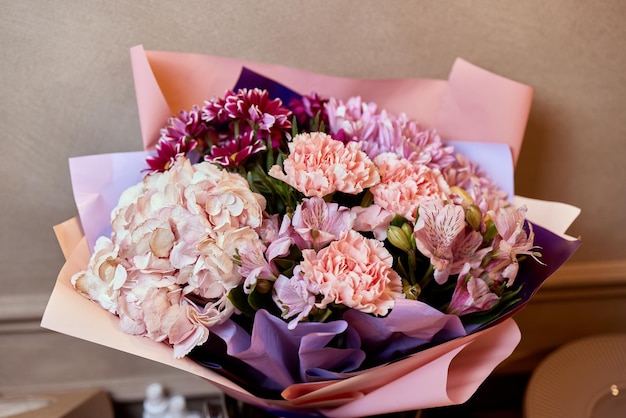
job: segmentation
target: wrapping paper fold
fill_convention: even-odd
[[[204,55],[158,51],[145,51],[141,45],[131,48],[131,57],[144,147],[149,150],[156,144],[160,130],[170,116],[195,105],[202,105],[207,98],[222,95],[234,86],[243,68],[248,68],[280,82],[295,91],[305,94],[315,91],[322,96],[344,99],[353,96],[361,96],[364,100],[376,102],[380,107],[395,113],[405,113],[426,128],[436,128],[445,139],[509,144],[516,162],[520,151],[534,90],[528,86],[496,75],[459,58],[454,62],[448,80],[410,78],[404,79],[356,79],[327,76],[282,66]]]
[[[309,414],[317,410],[330,417],[357,417],[378,413],[434,407],[465,402],[498,364],[512,353],[520,339],[519,331],[513,320],[509,319],[486,330],[447,342],[392,363],[369,370],[344,380],[291,385],[283,393],[285,400],[271,400],[256,397],[229,379],[187,358],[175,359],[169,345],[126,334],[119,330],[116,317],[78,294],[70,284],[71,276],[85,267],[90,255],[89,248],[77,221],[73,218],[55,227],[55,233],[67,260],[59,275],[41,323],[42,327],[156,361],[197,375],[210,381],[226,393],[243,401],[270,410],[291,411],[295,414]],[[388,404],[389,395],[411,390],[411,395],[392,405]]]
[[[512,319],[502,319],[479,331],[438,344],[402,359],[373,368],[342,375],[340,380],[325,380],[291,384],[291,376],[276,377],[288,384],[280,400],[254,396],[236,376],[228,376],[227,371],[204,367],[188,358],[175,359],[169,345],[125,334],[118,329],[118,318],[76,293],[70,283],[71,276],[86,267],[95,238],[109,233],[110,211],[116,204],[121,191],[140,180],[146,152],[138,152],[74,158],[70,162],[75,198],[81,221],[71,219],[55,227],[55,232],[67,261],[60,273],[42,320],[43,327],[173,366],[207,379],[229,395],[248,403],[288,416],[354,417],[464,403],[500,362],[510,355],[520,340],[520,332]],[[403,112],[426,128],[436,128],[445,140],[487,142],[488,153],[481,148],[475,156],[468,155],[476,146],[462,142],[455,144],[460,151],[490,168],[492,177],[504,180],[502,187],[513,195],[513,167],[520,150],[533,93],[530,87],[498,76],[460,59],[454,63],[448,80],[416,79],[372,80],[332,77],[275,65],[200,55],[145,50],[137,45],[131,52],[144,149],[152,150],[168,117],[233,88],[244,67],[280,81],[289,88],[302,93],[317,92],[323,96],[332,96],[342,99],[358,95],[394,113]],[[516,198],[529,206],[528,219],[544,227],[547,238],[554,241],[553,232],[564,243],[554,252],[560,266],[580,243],[564,233],[578,214],[578,209],[567,205]],[[529,298],[552,270],[540,272],[541,277],[525,297]],[[444,331],[448,332],[455,326],[443,324]],[[248,355],[243,344],[241,352]]]

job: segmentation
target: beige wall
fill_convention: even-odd
[[[63,260],[50,227],[74,215],[67,163],[68,156],[140,149],[139,130],[128,48],[139,43],[150,49],[203,53],[282,64],[336,75],[360,77],[446,77],[456,56],[537,88],[517,173],[517,194],[571,203],[584,210],[569,232],[583,237],[585,243],[574,257],[570,276],[584,285],[597,279],[596,270],[587,268],[610,261],[612,267],[602,278],[622,286],[626,261],[626,171],[623,165],[626,148],[626,24],[626,2],[618,0],[590,1],[402,1],[205,1],[161,2],[0,0],[0,136],[2,145],[0,175],[0,390],[52,379],[60,369],[84,366],[97,357],[111,376],[157,372],[150,363],[125,369],[134,359],[64,337],[36,331],[36,324]],[[33,341],[50,348],[55,367],[46,359],[37,373],[16,376],[21,366],[14,361],[20,350],[32,351]],[[581,279],[575,266],[581,266],[588,274]],[[623,315],[625,306],[621,301],[616,307]]]

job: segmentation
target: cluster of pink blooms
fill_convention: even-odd
[[[388,315],[399,298],[420,299],[431,287],[453,284],[448,303],[438,309],[459,316],[491,309],[516,278],[520,256],[536,256],[532,231],[525,221],[525,210],[512,207],[504,195],[479,169],[442,142],[434,130],[424,130],[404,115],[391,115],[356,97],[344,102],[312,95],[293,105],[293,111],[260,89],[228,92],[225,97],[206,102],[204,108],[183,112],[164,129],[155,155],[147,161],[153,172],[123,194],[112,216],[113,235],[98,241],[87,270],[73,277],[75,288],[121,318],[123,330],[172,344],[179,358],[207,340],[211,327],[244,310],[231,293],[271,295],[272,308],[294,328],[302,321],[326,320],[349,308],[379,316]],[[268,202],[284,195],[271,192],[285,187],[297,201],[282,212],[270,213]],[[264,167],[263,189],[240,173],[266,163],[269,152],[274,165]],[[316,118],[326,132],[302,132],[290,138],[293,116],[300,127]],[[414,277],[417,259],[428,266],[425,277]]]

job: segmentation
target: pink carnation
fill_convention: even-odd
[[[438,170],[431,169],[424,165],[415,164],[392,153],[384,153],[374,159],[381,176],[381,182],[370,189],[376,204],[389,212],[400,215],[411,221],[415,221],[415,212],[420,203],[432,199],[445,199],[450,189]]]
[[[359,144],[352,142],[346,145],[321,132],[298,134],[289,145],[290,154],[284,162],[283,170],[278,166],[273,166],[269,172],[270,176],[288,183],[308,197],[324,197],[336,191],[351,194],[357,194],[378,183],[380,177],[374,164],[360,148]]]
[[[385,316],[395,304],[395,298],[403,298],[401,278],[392,268],[393,258],[380,241],[366,238],[357,232],[350,230],[339,239],[317,253],[313,250],[303,250],[303,256],[304,260],[300,265],[304,277],[307,281],[316,285],[323,299],[315,305],[323,309],[332,303],[339,304],[365,312]]]

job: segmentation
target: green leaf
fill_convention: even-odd
[[[256,311],[248,302],[248,295],[244,292],[243,285],[241,285],[229,291],[228,298],[234,306],[246,316],[253,317]]]

